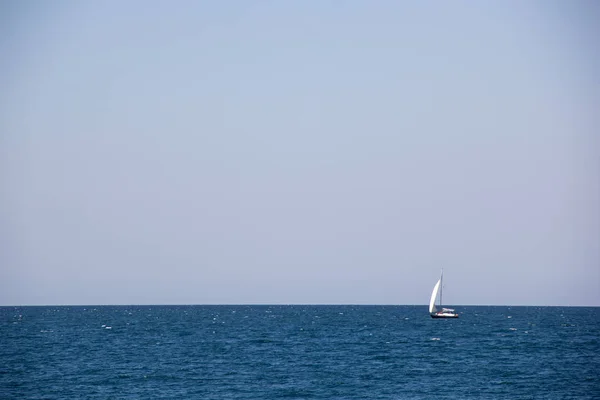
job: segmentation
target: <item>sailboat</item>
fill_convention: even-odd
[[[454,309],[446,308],[442,308],[442,290],[443,274],[443,270],[442,270],[440,278],[435,285],[432,292],[429,305],[429,313],[432,318],[458,318],[458,314],[454,312]],[[436,301],[439,296],[439,303],[440,311],[436,306]]]

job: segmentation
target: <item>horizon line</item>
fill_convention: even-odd
[[[196,306],[367,306],[404,307],[408,306],[415,307],[427,307],[429,304],[405,304],[383,303],[379,304],[375,303],[136,303],[93,304],[77,304],[73,303],[71,304],[0,304],[0,307],[142,307],[155,306],[159,307],[172,306],[185,306],[189,307]],[[600,307],[600,305],[571,305],[551,304],[547,305],[535,304],[455,304],[446,306],[457,307],[584,307],[588,308],[593,307]]]

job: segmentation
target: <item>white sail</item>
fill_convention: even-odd
[[[439,279],[434,287],[433,291],[431,295],[429,306],[429,313],[433,313],[437,312],[437,309],[435,305],[436,298],[437,298],[441,282],[441,278]]]

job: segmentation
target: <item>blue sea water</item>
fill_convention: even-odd
[[[0,307],[0,399],[395,399],[600,399],[600,308],[570,307],[456,307],[461,314],[459,319],[430,319],[425,306],[257,306],[122,306]]]

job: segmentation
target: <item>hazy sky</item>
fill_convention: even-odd
[[[445,275],[444,301],[448,304],[600,305],[600,74],[600,5],[593,1],[287,1],[105,1],[3,2],[0,11],[0,304],[294,303],[425,304],[442,267]]]

